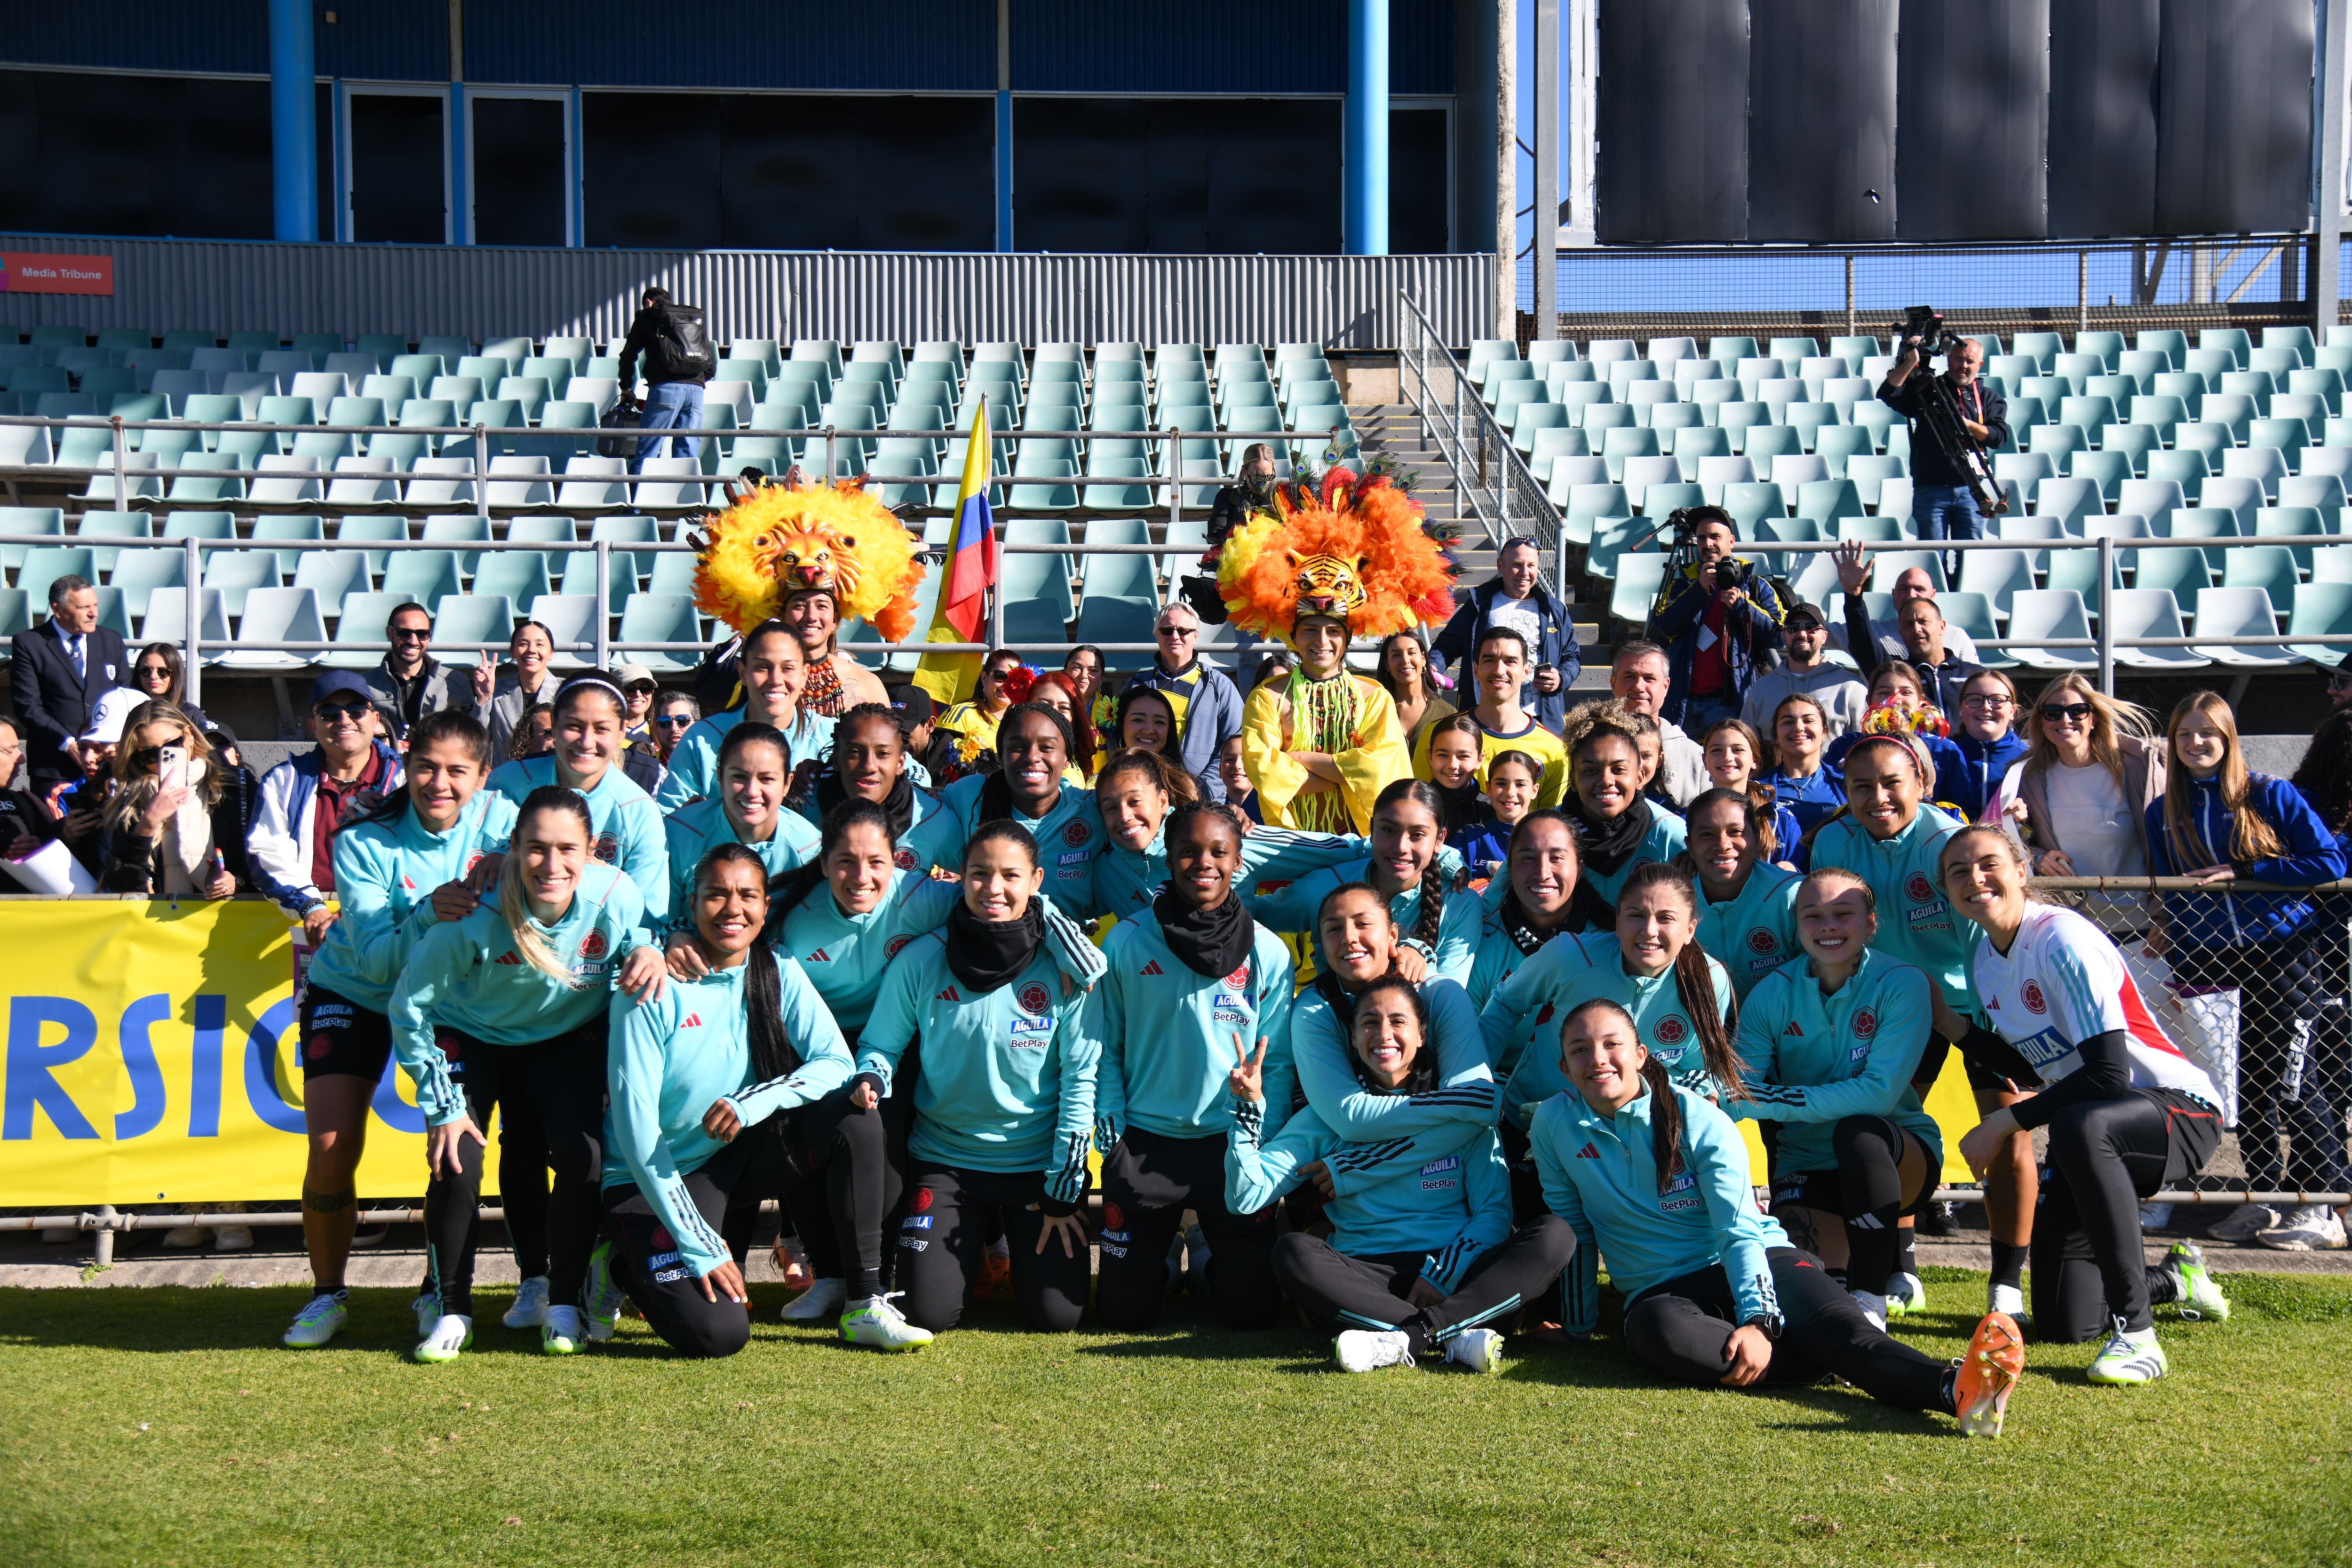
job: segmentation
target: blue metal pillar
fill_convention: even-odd
[[[275,237],[280,240],[316,241],[319,237],[314,49],[310,0],[269,0],[268,16],[270,57]]]
[[[996,196],[997,200],[996,248],[1000,253],[1013,250],[1013,94],[1008,90],[1000,90],[996,95]]]
[[[1343,208],[1344,250],[1350,255],[1386,255],[1389,251],[1389,0],[1349,0],[1348,85],[1344,110],[1344,178]]]
[[[465,83],[455,79],[449,84],[448,119],[448,144],[450,153],[448,235],[451,245],[468,245],[474,242],[469,225],[470,209],[468,177],[467,121]]]

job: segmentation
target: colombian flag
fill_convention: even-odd
[[[998,582],[998,557],[988,491],[992,452],[986,405],[983,397],[971,425],[959,493],[955,525],[932,623],[925,642],[986,642],[986,592]],[[922,656],[912,682],[930,694],[942,708],[972,696],[982,658],[979,653],[940,653]]]

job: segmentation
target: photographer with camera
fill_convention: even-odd
[[[1671,679],[1661,715],[1694,735],[1719,718],[1739,718],[1748,688],[1782,647],[1787,607],[1773,584],[1732,553],[1738,543],[1731,516],[1720,507],[1700,506],[1677,514],[1668,521],[1695,556],[1693,564],[1668,577],[1651,616],[1651,629],[1666,646]]]
[[[1948,394],[1961,433],[1978,454],[1998,449],[2009,440],[2005,402],[1998,390],[1978,379],[1985,352],[1979,342],[1945,334],[1940,316],[1916,309],[1906,321],[1900,353],[1877,394],[1880,401],[1914,423],[1911,453],[1914,532],[1924,541],[1975,539],[1981,533],[1980,486],[1988,479],[1975,455],[1947,432],[1931,426],[1931,400],[1939,389]],[[1926,356],[1940,346],[1945,348],[1946,368],[1940,376],[1914,377]]]

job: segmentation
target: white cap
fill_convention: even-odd
[[[89,721],[79,739],[85,742],[110,744],[120,743],[131,714],[152,700],[147,695],[119,686],[107,691],[91,712]]]

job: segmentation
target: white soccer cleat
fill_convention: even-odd
[[[1999,1283],[1990,1286],[1987,1310],[1989,1314],[2002,1314],[2022,1321],[2028,1314],[2026,1299],[2021,1287]]]
[[[2259,1233],[2254,1239],[2264,1247],[2282,1251],[2305,1252],[2346,1249],[2347,1241],[2345,1225],[2334,1210],[2321,1204],[2296,1207],[2284,1216],[2277,1226]]]
[[[1408,1335],[1402,1330],[1351,1330],[1341,1332],[1334,1341],[1335,1356],[1342,1371],[1349,1373],[1365,1373],[1391,1365],[1414,1365]]]
[[[1860,1290],[1852,1290],[1852,1298],[1874,1328],[1882,1332],[1885,1331],[1888,1313],[1888,1299],[1885,1295]]]
[[[2250,1203],[2239,1205],[2207,1232],[2211,1239],[2231,1243],[2243,1243],[2252,1240],[2260,1232],[2276,1226],[2281,1219],[2278,1213],[2267,1205]]]
[[[1498,1373],[1504,1363],[1504,1336],[1498,1331],[1482,1328],[1465,1330],[1453,1338],[1446,1349],[1444,1361],[1483,1373]]]
[[[845,1342],[887,1351],[915,1350],[933,1342],[932,1332],[909,1323],[892,1300],[903,1291],[867,1298],[842,1314],[838,1329]]]
[[[533,1276],[520,1281],[513,1303],[503,1315],[501,1321],[506,1329],[520,1330],[541,1326],[548,1305],[550,1283],[546,1276]]]
[[[845,1279],[838,1278],[814,1279],[808,1289],[797,1295],[781,1310],[781,1321],[798,1323],[819,1323],[840,1316],[845,1304]]]
[[[420,1338],[428,1337],[443,1318],[441,1298],[436,1290],[421,1292],[412,1302],[411,1309],[415,1320]]]
[[[1915,1273],[1896,1272],[1890,1277],[1886,1294],[1887,1307],[1890,1316],[1923,1311],[1927,1304],[1927,1294],[1921,1278]]]
[[[282,1338],[282,1343],[290,1348],[314,1348],[327,1344],[346,1323],[348,1316],[345,1291],[320,1292],[299,1310]]]
[[[456,1360],[470,1344],[473,1337],[472,1319],[466,1315],[446,1315],[438,1318],[414,1352],[414,1357],[419,1363],[440,1363]]]
[[[242,1225],[225,1225],[216,1229],[213,1249],[221,1252],[246,1252],[253,1250],[255,1244],[251,1227]]]
[[[549,1355],[567,1355],[578,1353],[587,1342],[588,1331],[584,1316],[579,1307],[551,1305],[546,1309],[541,1327],[542,1353]]]
[[[2090,1383],[2114,1386],[2141,1385],[2163,1377],[2169,1366],[2153,1327],[2137,1331],[2126,1331],[2117,1317],[2112,1335],[2094,1359],[2087,1373]]]

